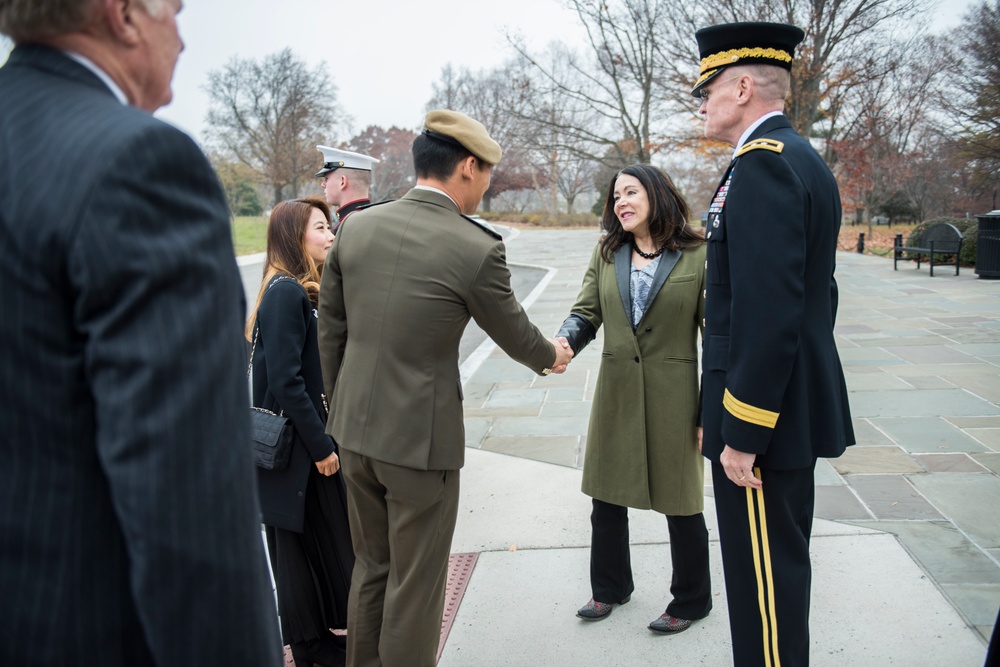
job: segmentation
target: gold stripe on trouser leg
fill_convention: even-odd
[[[765,667],[772,667],[772,645],[774,658],[773,667],[780,667],[780,659],[777,648],[777,626],[774,605],[774,591],[765,508],[762,490],[757,490],[747,487],[747,505],[752,552],[756,576],[757,588],[763,635],[763,650]],[[754,476],[761,479],[760,468],[754,468]],[[767,588],[767,598],[765,599],[765,584]],[[758,524],[760,528],[760,536],[758,539]]]

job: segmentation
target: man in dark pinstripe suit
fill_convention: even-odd
[[[170,100],[170,78],[182,45],[175,22],[181,0],[5,0],[0,3],[0,30],[17,44],[0,74],[0,469],[0,665],[93,665],[110,666],[281,665],[281,647],[261,539],[248,429],[244,353],[240,343],[244,307],[223,193],[204,155],[189,137],[148,114]]]

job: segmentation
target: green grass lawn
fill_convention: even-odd
[[[261,216],[235,216],[232,221],[232,234],[235,251],[237,256],[259,253],[266,249],[266,241],[267,219]]]

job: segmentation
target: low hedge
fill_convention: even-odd
[[[540,227],[598,227],[600,222],[598,217],[589,212],[572,214],[560,213],[553,216],[543,212],[536,212],[524,213],[504,211],[497,212],[480,212],[479,217],[491,222],[507,222]]]

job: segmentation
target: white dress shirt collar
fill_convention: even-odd
[[[109,75],[97,66],[94,62],[82,55],[71,51],[63,51],[66,55],[79,63],[95,74],[111,91],[120,102],[124,105],[128,105],[128,100],[125,94]]]
[[[768,119],[776,116],[783,115],[783,111],[772,111],[762,116],[745,130],[734,150],[733,159],[752,134],[760,125]]]

